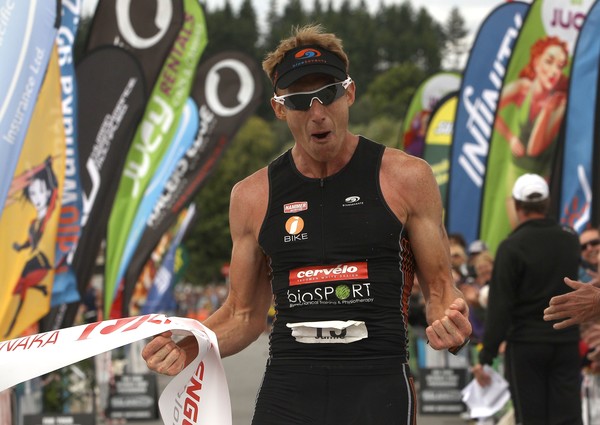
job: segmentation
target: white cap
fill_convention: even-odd
[[[549,190],[548,185],[542,177],[536,174],[524,174],[517,179],[513,187],[512,195],[515,200],[526,202],[539,201],[547,199],[549,195]]]
[[[480,253],[484,251],[488,250],[487,244],[481,240],[475,240],[469,245],[468,250],[469,255],[479,254]]]

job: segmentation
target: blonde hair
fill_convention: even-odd
[[[482,252],[476,256],[473,262],[473,266],[474,266],[476,270],[478,266],[483,263],[489,263],[493,265],[494,263],[494,258],[490,252],[485,251],[483,252]]]
[[[311,24],[300,27],[296,26],[292,27],[292,32],[291,36],[285,39],[281,40],[276,49],[266,54],[264,61],[262,63],[262,67],[272,83],[275,69],[278,64],[282,61],[287,52],[297,47],[307,45],[317,45],[337,55],[344,63],[346,72],[348,72],[349,62],[347,55],[343,49],[342,42],[334,33],[326,33],[322,25],[318,24]]]

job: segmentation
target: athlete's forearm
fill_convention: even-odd
[[[202,323],[213,331],[217,337],[220,353],[223,358],[237,353],[244,349],[257,339],[266,328],[267,321],[266,314],[260,316],[258,313],[238,311],[225,304]]]

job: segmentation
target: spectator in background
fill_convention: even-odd
[[[484,252],[488,252],[488,246],[484,241],[480,240],[476,240],[469,244],[467,252],[468,256],[467,262],[467,266],[470,276],[476,277],[476,272],[474,266],[474,262],[478,255]]]
[[[491,277],[494,261],[492,255],[488,252],[483,252],[476,256],[474,262],[473,266],[475,277],[469,277],[459,285],[459,289],[462,291],[469,306],[469,317],[473,330],[471,337],[471,342],[476,343],[480,343],[483,337],[486,305],[482,304],[482,300],[487,300],[487,296],[486,287]]]
[[[461,245],[457,243],[451,243],[450,246],[451,263],[452,269],[459,273],[463,281],[468,275],[467,260],[468,258],[466,254],[465,248]]]
[[[461,233],[449,233],[448,236],[449,243],[450,245],[457,244],[462,246],[465,250],[467,249],[467,245],[466,241],[464,237]]]
[[[600,374],[600,322],[596,321],[597,322],[589,322],[581,326],[581,336],[583,341],[588,349],[586,356],[587,373]]]
[[[597,279],[598,257],[600,253],[600,231],[596,228],[591,228],[583,231],[579,237],[581,248],[581,263],[579,271],[579,280],[583,282],[589,282],[594,279]]]
[[[546,216],[549,206],[549,189],[545,180],[537,174],[524,174],[514,183],[512,195],[519,225],[498,247],[493,268],[482,350],[479,354],[479,363],[473,367],[474,378],[483,386],[489,385],[491,378],[482,365],[491,365],[498,352],[500,344],[506,340],[505,369],[510,388],[517,423],[530,425],[581,424],[579,330],[575,327],[558,332],[543,320],[543,311],[552,297],[567,292],[568,288],[562,282],[564,276],[577,276],[580,252],[578,236],[573,230],[561,225]]]

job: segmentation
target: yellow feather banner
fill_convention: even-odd
[[[0,221],[0,340],[15,338],[49,311],[54,276],[53,272],[57,232],[65,173],[65,158],[66,144],[62,114],[59,64],[57,52],[54,48],[35,108]]]

